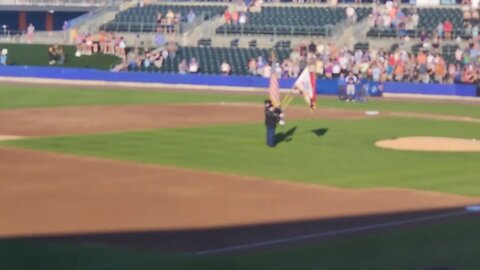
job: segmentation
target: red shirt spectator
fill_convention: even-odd
[[[224,16],[226,23],[229,23],[227,24],[231,23],[232,16],[229,10],[228,9],[224,12]]]
[[[443,28],[444,28],[445,36],[446,39],[450,39],[451,38],[451,34],[453,30],[453,26],[451,22],[448,20],[447,19],[444,23]]]
[[[453,28],[453,27],[452,23],[448,20],[444,22],[444,32],[452,32]]]

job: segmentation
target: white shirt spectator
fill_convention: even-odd
[[[241,13],[239,17],[239,24],[245,24],[247,20],[246,14],[245,13]]]
[[[221,66],[221,72],[225,74],[226,75],[228,75],[230,72],[231,68],[229,64],[225,61],[224,61]]]
[[[353,17],[355,14],[355,9],[353,7],[349,6],[350,7],[347,7],[346,11],[346,15],[349,17]]]
[[[199,66],[198,63],[195,58],[192,58],[190,61],[188,69],[190,73],[197,73],[198,71]]]
[[[263,69],[263,77],[266,78],[270,78],[272,73],[272,69],[270,65],[268,64],[264,66]]]
[[[463,53],[461,49],[460,48],[456,48],[458,49],[455,52],[455,59],[458,61],[462,61],[463,55]]]
[[[161,54],[162,58],[164,59],[168,58],[168,50],[164,49]]]
[[[333,75],[334,74],[338,74],[336,75],[340,74],[341,70],[341,68],[339,64],[338,63],[334,63],[332,70]]]
[[[387,15],[383,16],[383,25],[385,28],[389,28],[391,25],[391,17]]]
[[[472,9],[477,9],[479,6],[479,0],[471,0],[471,5]]]

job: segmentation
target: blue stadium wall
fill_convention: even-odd
[[[160,83],[163,84],[181,84],[213,86],[225,86],[259,88],[267,88],[270,80],[259,77],[243,76],[201,75],[188,75],[172,74],[152,73],[118,72],[103,71],[91,69],[47,67],[11,66],[0,66],[0,77],[24,77],[50,79],[77,80],[103,81],[112,82]],[[452,96],[473,97],[480,96],[479,92],[476,85],[456,84],[428,84],[388,82],[383,85],[383,93],[437,95]],[[317,82],[317,94],[336,95],[338,91],[339,84],[337,80],[329,80],[319,79]],[[279,83],[281,88],[291,88],[294,83],[295,79],[280,79]]]
[[[52,13],[45,11],[0,11],[0,26],[6,25],[8,28],[8,30],[15,31],[25,31],[29,23],[32,23],[35,27],[37,31],[54,30],[62,30],[63,25],[65,21],[69,21],[82,15],[86,13],[85,11],[56,11]],[[48,16],[51,16],[52,22],[52,29],[47,29],[48,20],[47,19]],[[22,19],[24,21],[22,24]]]

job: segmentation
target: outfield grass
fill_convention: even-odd
[[[162,164],[212,171],[326,185],[349,188],[384,187],[401,187],[468,195],[480,196],[479,174],[480,162],[480,153],[442,153],[397,151],[375,148],[374,143],[378,140],[403,136],[444,136],[464,138],[478,138],[480,131],[480,125],[476,124],[400,118],[376,118],[363,120],[307,120],[289,121],[287,128],[277,130],[285,133],[297,127],[290,139],[280,143],[275,149],[270,149],[265,146],[265,128],[260,124],[236,125],[190,128],[166,129],[147,131],[96,135],[31,139],[5,142],[3,144],[20,147],[147,163]],[[312,130],[327,130],[324,135],[318,136]]]
[[[265,95],[247,95],[235,93],[175,92],[124,90],[89,89],[41,86],[37,87],[27,86],[0,85],[0,109],[25,108],[69,106],[108,105],[137,104],[193,103],[218,102],[233,102],[262,103],[265,98]],[[480,104],[425,103],[418,101],[385,101],[381,99],[373,99],[365,104],[354,104],[342,102],[335,99],[319,96],[318,107],[347,109],[352,110],[371,110],[412,112],[456,115],[480,118]],[[305,106],[304,101],[300,98],[293,100],[292,105]]]
[[[79,270],[166,269],[174,269],[178,270],[189,269],[208,270],[239,269],[259,270],[308,269],[324,269],[347,270],[355,269],[384,270],[426,269],[430,267],[448,267],[448,269],[462,270],[477,269],[480,264],[480,253],[478,228],[480,227],[480,218],[471,218],[430,225],[420,225],[414,228],[407,228],[341,239],[325,240],[319,244],[293,248],[232,255],[199,257],[182,255],[168,256],[149,251],[124,250],[120,248],[33,242],[21,240],[0,240],[0,264],[3,269],[27,270],[34,269],[38,270],[75,269]]]
[[[14,65],[43,66],[49,66],[48,53],[48,49],[51,45],[14,44],[0,44],[0,49],[6,48],[8,51],[7,65]],[[91,68],[107,70],[111,69],[115,65],[119,64],[122,60],[118,57],[113,55],[97,54],[90,56],[75,57],[75,53],[76,49],[75,46],[62,46],[67,56],[66,61],[63,65],[56,65],[54,66],[85,68]]]

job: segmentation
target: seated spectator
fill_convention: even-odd
[[[197,73],[199,69],[199,65],[195,57],[192,57],[189,63],[188,68],[189,73]]]
[[[220,68],[222,73],[225,75],[229,75],[231,70],[231,68],[229,64],[227,63],[229,62],[223,61],[223,63],[222,63]]]
[[[272,74],[272,68],[269,63],[266,63],[263,68],[262,70],[263,74],[262,72],[262,77],[266,78],[270,78]]]
[[[54,46],[55,50],[55,54],[56,62],[61,65],[63,65],[65,61],[66,57],[65,53],[63,49],[63,47],[56,45]]]
[[[178,68],[179,75],[180,74],[187,74],[188,70],[188,68],[189,68],[185,59],[181,59],[183,60],[179,63]]]
[[[52,65],[56,63],[55,58],[55,50],[53,46],[49,47],[48,51],[48,55],[49,65]]]
[[[7,60],[8,50],[4,48],[4,49],[1,50],[0,59],[0,65],[7,65]]]
[[[259,56],[257,59],[256,65],[257,67],[257,73],[258,75],[262,75],[263,73],[263,69],[265,65],[265,63],[262,56]]]
[[[251,75],[257,75],[257,63],[254,58],[251,58],[248,63],[248,73]]]

